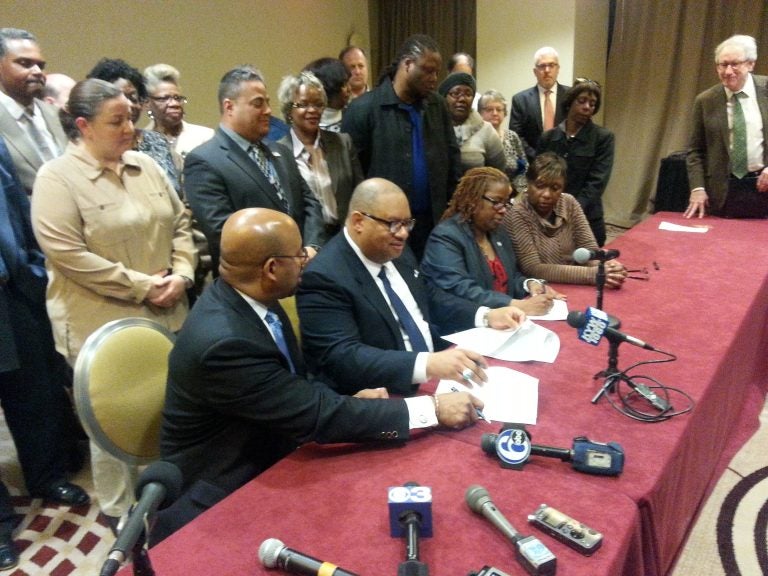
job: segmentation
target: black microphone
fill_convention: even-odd
[[[528,573],[537,576],[548,576],[556,573],[556,558],[542,542],[532,535],[525,537],[517,531],[498,509],[491,500],[488,491],[479,485],[472,485],[466,490],[465,499],[470,509],[483,516],[515,544],[516,556],[518,560]]]
[[[338,567],[331,563],[322,561],[287,547],[278,539],[270,538],[262,542],[259,548],[259,559],[266,568],[280,568],[290,573],[302,576],[358,576],[358,575]]]
[[[570,326],[579,329],[579,339],[594,345],[598,344],[600,339],[603,335],[611,341],[616,342],[626,342],[647,350],[657,350],[654,347],[639,339],[612,328],[607,324],[607,320],[598,322],[594,321],[594,309],[589,309],[586,314],[580,311],[572,311],[568,313],[567,322]],[[589,328],[587,335],[585,328]]]
[[[178,467],[169,462],[157,461],[146,468],[139,478],[136,490],[137,503],[132,507],[127,520],[101,569],[100,576],[114,576],[131,551],[142,536],[148,536],[144,533],[146,520],[159,509],[165,508],[172,504],[180,495],[182,486],[182,475]]]
[[[579,264],[584,264],[591,260],[596,260],[605,261],[615,259],[620,256],[619,250],[605,250],[603,249],[593,250],[585,248],[577,248],[573,253],[573,260]]]

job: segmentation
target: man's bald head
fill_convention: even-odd
[[[292,218],[284,213],[264,208],[247,208],[234,213],[228,218],[223,227],[220,244],[220,275],[226,282],[258,300],[267,294],[252,295],[253,290],[270,292],[274,287],[269,284],[264,277],[267,261],[275,255],[292,254],[301,248],[301,238],[298,226]]]
[[[410,230],[404,225],[411,220],[411,213],[408,199],[402,189],[390,181],[380,178],[373,178],[361,182],[355,189],[350,201],[346,227],[350,236],[366,257],[374,262],[382,264],[401,256]],[[395,233],[390,230],[392,223],[400,223]]]
[[[397,196],[405,194],[400,187],[388,180],[381,178],[371,178],[361,182],[354,190],[350,200],[349,209],[350,214],[355,211],[362,212],[368,212],[375,211],[380,204],[386,204],[389,197],[393,195]]]

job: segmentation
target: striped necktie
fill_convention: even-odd
[[[261,145],[251,145],[248,150],[248,154],[255,162],[264,175],[274,187],[284,210],[288,214],[290,207],[286,196],[281,186],[278,176],[271,159],[266,154]]]

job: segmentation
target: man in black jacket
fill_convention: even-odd
[[[375,89],[352,101],[343,118],[342,131],[350,134],[355,144],[366,178],[381,177],[397,184],[409,197],[411,211],[417,223],[410,237],[409,243],[419,260],[430,231],[439,220],[452,194],[461,172],[460,152],[444,100],[435,92],[442,61],[437,44],[429,36],[415,35],[405,41],[395,62]]]

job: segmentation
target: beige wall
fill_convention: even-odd
[[[226,70],[243,63],[255,64],[265,74],[269,90],[272,95],[275,115],[280,116],[274,93],[283,75],[298,72],[310,60],[324,56],[336,56],[353,31],[369,38],[368,3],[360,0],[335,0],[223,1],[145,0],[130,2],[78,0],[3,0],[3,25],[27,29],[37,36],[48,63],[48,71],[65,73],[81,79],[101,57],[120,57],[141,70],[148,65],[163,61],[180,68],[184,93],[190,100],[186,109],[188,117],[192,122],[215,126],[218,122],[216,92],[219,79]]]
[[[608,34],[608,1],[603,0],[477,0],[477,69],[478,90],[484,91],[492,88],[501,91],[509,101],[514,94],[535,84],[533,72],[533,55],[538,48],[549,45],[558,50],[561,65],[559,79],[562,84],[570,85],[574,76],[584,76],[596,80],[605,86],[607,38]],[[601,123],[601,114],[595,120]]]

